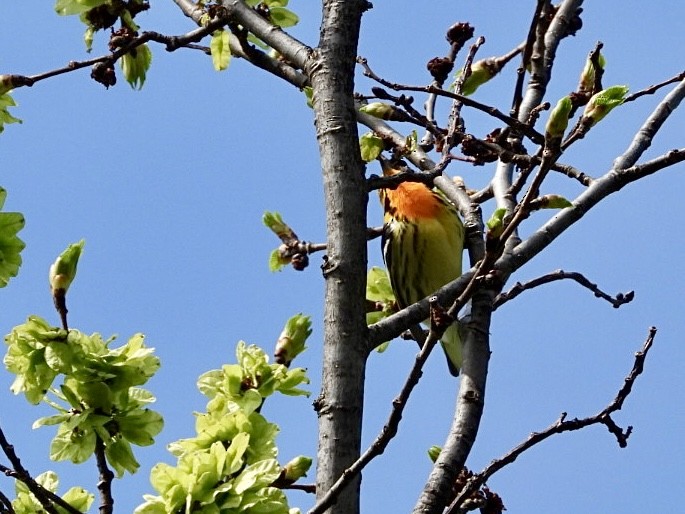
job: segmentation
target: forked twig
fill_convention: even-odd
[[[622,305],[631,302],[634,298],[634,291],[630,291],[626,293],[619,293],[612,297],[608,294],[602,291],[596,284],[592,282],[579,272],[568,272],[560,269],[524,283],[517,282],[509,291],[501,293],[494,299],[493,311],[505,303],[511,300],[527,290],[556,281],[569,279],[574,281],[593,292],[596,297],[601,298],[612,304],[613,308],[618,308]]]
[[[620,428],[611,417],[613,413],[621,409],[624,402],[631,392],[635,380],[643,371],[645,362],[648,352],[652,346],[657,331],[656,327],[650,327],[648,335],[640,351],[636,352],[633,367],[626,377],[624,383],[611,403],[598,413],[593,416],[584,418],[567,420],[567,413],[562,413],[557,421],[542,431],[531,434],[527,439],[503,456],[494,460],[482,471],[472,477],[445,512],[445,514],[454,514],[468,497],[479,488],[495,473],[507,465],[512,463],[524,452],[555,434],[578,430],[592,425],[603,424],[615,436],[620,447],[623,448],[627,446],[627,441],[632,431],[632,426],[628,426],[625,430]]]

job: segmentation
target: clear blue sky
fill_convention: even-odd
[[[114,484],[117,512],[131,512],[147,491],[149,468],[159,460],[173,461],[163,446],[193,433],[193,412],[205,407],[194,385],[198,375],[232,360],[239,339],[271,348],[288,316],[303,311],[316,319],[308,351],[299,362],[311,371],[313,399],[289,398],[268,402],[263,413],[283,428],[279,440],[282,463],[299,454],[316,455],[316,416],[310,404],[319,391],[323,282],[315,255],[307,272],[269,273],[266,259],[278,240],[260,224],[264,210],[279,210],[303,239],[322,242],[325,236],[320,170],[311,114],[301,92],[235,59],[226,73],[214,73],[209,58],[187,49],[170,54],[153,44],[153,64],[143,91],[133,92],[123,80],[109,91],[89,79],[86,69],[15,91],[19,107],[11,111],[25,123],[8,127],[0,137],[1,186],[9,191],[5,209],[26,215],[24,263],[19,276],[0,292],[0,330],[4,335],[34,312],[58,324],[47,286],[47,267],[67,244],[85,237],[86,247],[69,300],[71,326],[125,339],[140,330],[162,358],[162,369],[149,385],[167,422],[156,447],[137,450],[141,471]],[[558,436],[536,447],[489,481],[510,512],[676,512],[683,480],[685,404],[681,367],[685,359],[681,261],[685,229],[680,219],[685,168],[681,165],[628,187],[592,211],[546,252],[512,277],[512,283],[558,269],[582,272],[608,292],[636,290],[636,301],[617,310],[571,283],[556,283],[526,294],[497,311],[492,326],[492,356],[483,426],[468,464],[477,471],[534,432],[548,426],[565,410],[571,418],[595,414],[613,398],[652,324],[660,329],[644,373],[616,422],[635,427],[627,449],[620,449],[603,426]],[[364,18],[360,51],[380,75],[398,82],[426,84],[425,62],[446,51],[444,31],[454,21],[470,21],[487,40],[480,56],[501,55],[523,40],[535,2],[461,2],[377,1]],[[611,0],[586,4],[583,31],[563,42],[547,100],[553,101],[574,89],[587,54],[600,39],[608,62],[604,84],[628,84],[635,91],[683,70],[682,7],[673,3]],[[385,454],[364,471],[363,512],[405,512],[411,509],[430,468],[425,449],[442,444],[452,416],[456,386],[440,355],[431,360],[396,437]],[[0,73],[36,74],[86,57],[79,20],[58,18],[46,0],[0,2]],[[32,420],[46,413],[7,393],[0,394],[0,423],[30,472],[57,469],[65,486],[77,483],[95,492],[95,462],[78,467],[51,463],[46,458],[53,428],[30,430]],[[604,174],[661,97],[660,92],[614,112],[562,158],[592,176]],[[382,426],[416,351],[414,345],[400,342],[369,360],[364,438],[367,445]],[[143,28],[176,35],[193,28],[171,2],[158,2],[139,19]],[[311,46],[317,44],[319,2],[291,1],[302,22],[293,33]],[[672,116],[646,155],[653,156],[683,145],[683,111]],[[477,99],[509,109],[514,67],[477,93]],[[450,167],[475,189],[487,182],[493,168]],[[498,125],[483,116],[465,110],[468,130],[482,136]],[[565,179],[553,178],[544,190],[573,197],[581,188]],[[523,228],[524,236],[544,222],[548,214],[533,216]],[[313,500],[302,493],[292,493],[291,504],[306,509]],[[373,197],[369,209],[370,224],[380,225],[380,211]],[[369,246],[369,264],[381,264],[379,243]],[[12,376],[0,371],[0,389],[7,392]],[[103,53],[104,39],[98,36],[94,54]],[[369,84],[360,78],[358,90],[368,91]],[[7,478],[0,489],[11,490]]]

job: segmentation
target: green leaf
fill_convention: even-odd
[[[61,497],[73,507],[81,512],[87,512],[95,499],[94,495],[90,493],[86,490],[80,487],[72,487]],[[60,507],[57,507],[58,512],[61,514],[67,512]]]
[[[275,272],[282,271],[285,266],[290,263],[290,259],[283,258],[281,253],[280,248],[276,248],[270,253],[268,265],[271,272]]]
[[[247,466],[235,480],[234,487],[236,494],[242,494],[249,489],[253,489],[266,486],[274,482],[280,474],[279,465],[275,459],[267,459]]]
[[[32,425],[32,429],[35,429],[44,426],[54,425],[62,423],[70,419],[71,416],[68,414],[61,414],[52,416],[42,417],[36,420]]]
[[[25,221],[22,214],[14,212],[0,212],[0,287],[5,287],[11,278],[16,276],[22,262],[21,251],[25,248],[25,244],[16,234],[24,227]],[[0,187],[0,208],[2,208],[6,198],[7,193],[4,189]]]
[[[594,87],[595,77],[595,69],[589,56],[580,75],[578,90],[582,92],[590,93]],[[599,66],[603,71],[606,65],[606,60],[603,54],[600,51],[598,58]]]
[[[359,111],[380,119],[387,120],[392,119],[395,112],[395,108],[391,105],[380,102],[373,102],[359,107]]]
[[[86,48],[86,50],[89,54],[92,50],[92,47],[95,33],[96,31],[93,27],[89,26],[86,30],[84,34],[84,41]]]
[[[290,482],[294,482],[301,478],[306,476],[312,464],[312,458],[301,455],[294,458],[285,465],[283,470],[285,479]]]
[[[389,303],[395,302],[395,297],[392,289],[387,271],[385,268],[377,267],[372,267],[367,274],[366,298],[371,301]]]
[[[85,432],[77,430],[68,430],[63,424],[59,429],[57,435],[53,439],[50,446],[50,459],[54,461],[60,461],[69,460],[74,463],[82,463],[89,459],[94,452],[96,444],[96,434],[92,431]]]
[[[0,133],[4,132],[4,124],[21,123],[23,122],[21,120],[11,115],[7,109],[8,107],[12,107],[17,105],[11,96],[9,92],[0,95]]]
[[[108,463],[113,467],[116,474],[119,477],[123,476],[124,472],[127,471],[131,474],[135,473],[141,465],[136,460],[134,456],[129,442],[124,439],[120,438],[106,445],[105,449],[105,453]]]
[[[140,90],[143,86],[146,79],[146,74],[150,67],[152,59],[152,54],[148,45],[143,44],[130,51],[121,58],[121,66],[125,77],[133,89]]]
[[[371,132],[368,132],[360,137],[359,141],[360,147],[361,157],[364,162],[369,162],[377,158],[383,150],[384,146],[383,140]]]
[[[313,108],[313,88],[310,86],[306,86],[301,90],[304,92],[306,99],[306,103],[308,107]]]
[[[154,437],[160,433],[163,427],[164,423],[162,416],[157,412],[147,409],[137,409],[133,411],[116,417],[117,425],[122,436],[131,443],[140,446],[148,446],[154,443]]]
[[[496,75],[499,71],[494,63],[495,62],[492,58],[480,60],[472,64],[469,76],[463,81],[461,94],[465,96],[472,95],[481,86],[486,83]],[[455,74],[455,81],[450,89],[450,90],[455,91],[457,81],[463,73],[463,68]]]
[[[427,450],[428,455],[432,462],[436,462],[437,459],[442,449],[441,447],[434,445]]]
[[[374,304],[380,304],[381,308],[378,310],[371,310],[366,313],[366,319],[367,325],[373,324],[390,315],[394,310],[395,302],[395,298],[386,269],[379,267],[372,267],[367,274],[367,279],[366,296],[367,302]],[[387,343],[381,350],[380,346],[376,348],[379,352],[387,348]]]
[[[299,17],[295,13],[284,7],[280,7],[273,4],[269,6],[269,9],[271,20],[274,24],[282,28],[286,28],[291,27],[295,25],[299,22]]]
[[[36,482],[42,486],[46,489],[51,492],[56,492],[59,485],[59,481],[58,477],[56,473],[52,471],[47,471],[42,473],[36,477]]]
[[[210,43],[210,48],[213,65],[216,71],[222,71],[227,69],[230,61],[231,55],[229,41],[230,39],[229,32],[225,30],[218,30],[213,33]]]
[[[548,194],[550,195],[545,195],[539,198],[541,204],[541,208],[546,209],[561,209],[566,208],[574,206],[569,200],[562,196],[554,194]]]
[[[80,14],[99,6],[106,4],[109,0],[57,0],[55,6],[55,10],[57,14],[62,16]]]
[[[416,130],[412,130],[412,131],[405,139],[405,152],[410,153],[417,150],[418,146],[418,133]]]

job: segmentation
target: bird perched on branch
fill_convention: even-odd
[[[384,212],[384,227],[382,239],[383,256],[389,275],[391,284],[398,306],[404,308],[434,294],[439,288],[461,276],[464,228],[454,205],[438,191],[417,182],[403,182],[395,189],[380,189],[379,193]],[[458,376],[461,365],[461,344],[458,327],[455,322],[444,333],[441,341],[451,375]],[[390,176],[400,171],[387,160],[381,159],[384,176]]]

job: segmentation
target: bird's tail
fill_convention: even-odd
[[[459,375],[460,370],[462,363],[462,347],[459,329],[458,322],[454,322],[445,332],[441,340],[441,344],[447,359],[447,362],[450,373],[455,377]]]

